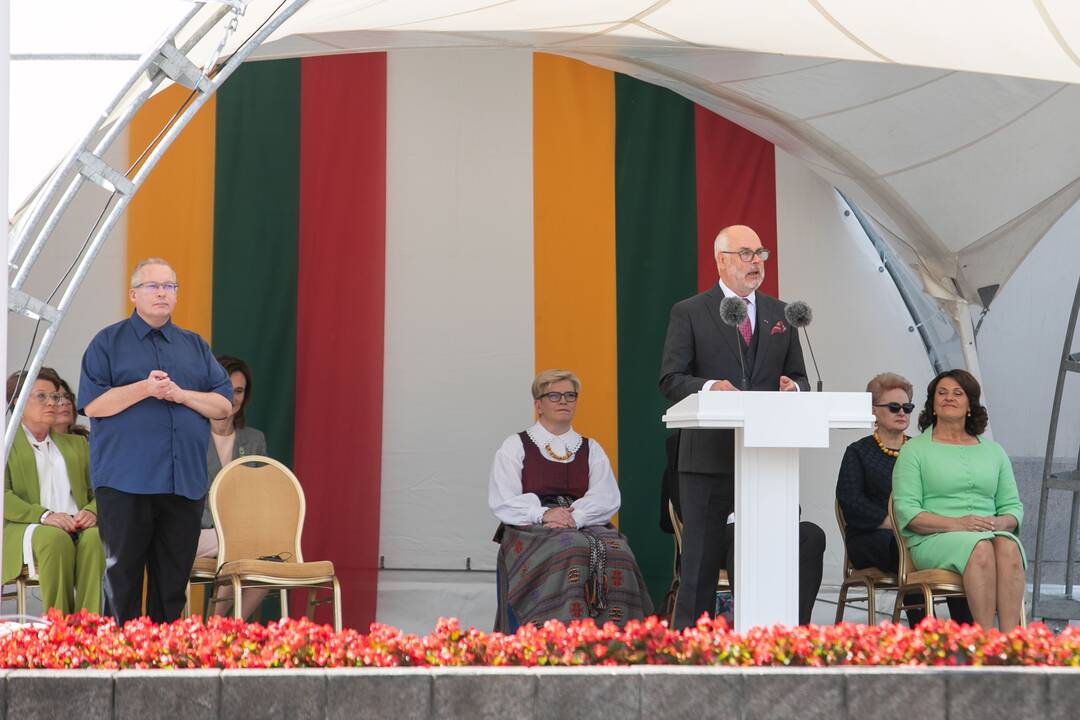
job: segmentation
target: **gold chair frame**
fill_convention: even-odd
[[[220,585],[232,585],[233,598],[210,597],[211,605],[232,600],[233,604],[233,617],[242,619],[242,592],[244,588],[279,589],[282,605],[282,617],[288,614],[287,590],[302,588],[308,589],[307,615],[312,618],[315,605],[331,602],[333,607],[333,621],[335,630],[342,630],[341,588],[330,561],[304,562],[301,549],[301,538],[306,514],[306,502],[303,490],[297,478],[284,464],[266,456],[243,456],[232,461],[222,468],[211,485],[208,498],[218,538],[219,549],[214,576],[211,583],[214,590]],[[295,493],[297,503],[294,535],[290,548],[257,548],[255,558],[243,557],[243,550],[254,546],[246,537],[241,541],[239,528],[229,529],[222,518],[221,496],[237,468],[244,468],[244,472],[262,473],[275,471],[287,480]],[[285,549],[293,556],[282,562],[257,559]],[[330,590],[331,599],[315,601],[314,592],[321,589]],[[246,467],[258,462],[259,467]]]
[[[676,599],[681,580],[681,572],[682,538],[683,524],[675,510],[673,502],[669,499],[668,504],[668,510],[675,536],[675,558],[673,566],[673,579],[672,588],[675,592]],[[731,587],[726,569],[720,568],[717,586],[717,592],[730,591]]]
[[[0,599],[10,599],[14,597],[16,601],[16,614],[21,617],[26,615],[26,596],[27,588],[40,586],[37,578],[30,578],[29,573],[28,566],[24,564],[19,575],[9,583],[15,585],[14,591],[5,591],[0,594]]]
[[[875,567],[859,569],[854,568],[850,563],[846,545],[846,523],[840,503],[837,499],[834,504],[836,518],[840,531],[844,549],[843,567],[844,574],[839,593],[835,623],[841,623],[848,603],[867,602],[867,625],[876,625],[876,590],[895,590],[898,586],[898,576]],[[848,590],[855,586],[863,586],[865,593],[864,597],[848,597]]]
[[[895,540],[899,551],[899,560],[898,575],[899,587],[897,592],[892,621],[898,623],[901,610],[923,608],[927,617],[936,617],[934,607],[950,597],[965,597],[962,575],[943,569],[915,570],[906,541],[897,523],[892,495],[890,495],[888,507]],[[904,602],[905,595],[919,593],[924,600],[909,605]]]

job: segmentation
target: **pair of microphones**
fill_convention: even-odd
[[[805,335],[817,378],[816,388],[818,392],[822,391],[823,385],[807,330],[813,319],[813,313],[809,305],[802,301],[796,301],[786,305],[784,315],[788,323],[797,330],[801,329]],[[720,317],[725,324],[736,329],[748,318],[748,312],[746,302],[741,298],[730,296],[722,300],[720,306]],[[742,371],[742,389],[747,390],[749,386],[749,380],[746,370],[741,338],[737,337],[737,342],[739,346],[739,358]]]

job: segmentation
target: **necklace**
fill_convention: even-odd
[[[580,435],[577,438],[577,443],[572,447],[566,447],[563,441],[557,437],[550,437],[542,442],[531,428],[526,430],[526,433],[536,446],[543,449],[549,457],[560,462],[565,462],[571,459],[580,447],[583,439]],[[552,447],[553,441],[557,441],[556,446],[562,446],[565,450],[565,455]]]
[[[565,455],[561,455],[551,448],[550,443],[545,443],[544,446],[545,451],[554,459],[561,462],[569,460],[574,455],[574,451],[567,449]]]
[[[899,453],[899,449],[888,448],[881,439],[877,431],[874,431],[873,437],[880,450],[887,456],[894,458],[898,457]],[[908,437],[905,435],[901,435],[901,447]]]

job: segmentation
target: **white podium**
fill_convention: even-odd
[[[798,624],[799,448],[828,448],[830,429],[872,428],[871,394],[863,392],[705,392],[693,394],[670,408],[662,419],[669,429],[733,429],[735,433],[735,487],[736,541],[735,627],[741,633],[755,626]]]

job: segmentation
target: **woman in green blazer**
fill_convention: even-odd
[[[22,418],[22,428],[16,434],[5,472],[5,482],[2,574],[4,583],[12,582],[21,572],[24,564],[36,566],[44,608],[56,608],[67,614],[80,607],[100,614],[104,553],[96,524],[96,506],[89,478],[89,448],[85,437],[51,432],[61,395],[58,379],[53,372],[44,369],[35,381]],[[8,378],[8,403],[15,396],[22,379],[22,372]],[[42,483],[38,468],[45,468],[47,483]],[[34,528],[29,536],[29,549],[26,544],[28,528]]]

